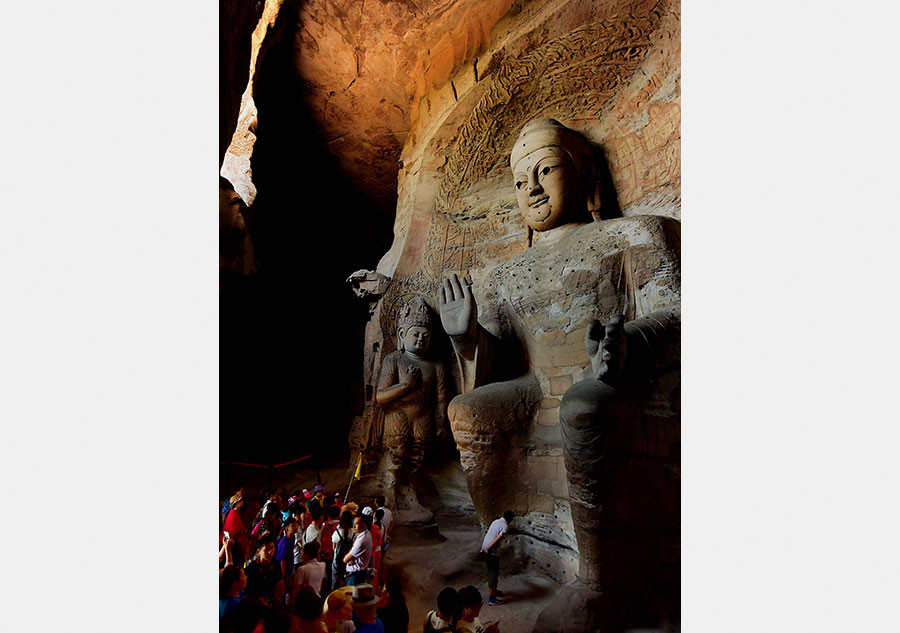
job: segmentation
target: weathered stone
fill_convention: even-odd
[[[563,375],[563,376],[550,377],[550,393],[554,395],[563,395],[568,388],[572,386],[573,382],[571,375]]]
[[[543,409],[549,409],[558,408],[560,405],[560,399],[556,398],[545,398],[541,400],[540,407]]]
[[[553,497],[546,494],[535,493],[529,496],[529,510],[532,512],[553,513],[554,501]]]
[[[537,424],[545,426],[557,426],[559,421],[559,411],[557,407],[552,409],[543,409],[539,410],[535,418]]]

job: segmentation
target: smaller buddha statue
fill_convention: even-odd
[[[446,402],[445,372],[442,364],[427,358],[431,342],[432,322],[430,311],[424,299],[417,296],[410,300],[400,311],[397,333],[398,349],[384,357],[375,396],[376,403],[383,407],[384,419],[383,444],[390,457],[390,467],[394,474],[409,475],[419,470],[429,446],[436,435],[444,436],[449,435],[446,425]]]

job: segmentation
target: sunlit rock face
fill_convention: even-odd
[[[240,0],[221,0],[219,4],[220,45],[219,98],[220,109],[219,126],[219,157],[221,162],[229,145],[237,123],[242,94],[245,90],[250,73],[250,37],[260,18],[263,2]]]
[[[509,0],[421,0],[416,2],[337,0],[330,1],[313,0],[298,4],[298,30],[294,33],[297,71],[306,82],[310,106],[341,166],[372,199],[377,208],[391,217],[394,212],[400,154],[421,114],[422,102],[429,92],[447,84],[452,72],[465,63],[473,63],[478,53],[488,46],[491,28],[514,4]],[[430,105],[425,101],[426,117]]]

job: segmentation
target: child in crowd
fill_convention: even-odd
[[[432,610],[427,614],[423,629],[423,633],[451,633],[454,631],[453,620],[458,608],[458,600],[457,591],[451,587],[446,587],[438,594],[437,601],[437,610]]]
[[[311,587],[318,598],[321,594],[323,585],[325,578],[325,564],[318,560],[319,546],[315,540],[303,546],[302,553],[302,564],[297,570],[295,576],[296,586],[301,588],[305,586]]]
[[[483,606],[482,596],[476,587],[470,585],[465,587],[458,592],[458,602],[459,616],[456,629],[457,633],[499,633],[499,621],[493,623],[485,627],[478,617]]]

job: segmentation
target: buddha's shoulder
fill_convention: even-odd
[[[680,239],[680,222],[670,217],[654,215],[636,215],[632,216],[603,220],[585,225],[579,230],[581,239],[607,239],[611,237],[626,239],[631,245],[660,244],[676,245]]]

